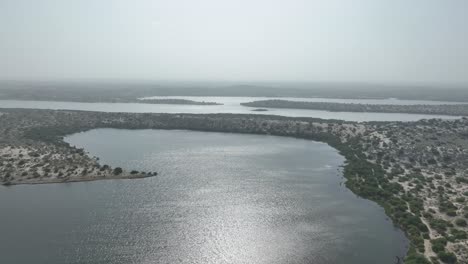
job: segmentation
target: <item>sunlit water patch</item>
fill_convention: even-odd
[[[282,137],[181,131],[99,129],[66,137],[67,142],[85,148],[90,154],[101,158],[101,163],[133,169],[160,172],[157,177],[134,180],[115,180],[79,183],[4,187],[0,191],[0,208],[2,212],[2,224],[0,228],[0,259],[2,263],[260,263],[349,263],[354,264],[395,263],[396,257],[404,255],[407,242],[402,233],[391,224],[380,207],[371,202],[357,197],[344,187],[340,169],[344,159],[335,150],[323,143]]]

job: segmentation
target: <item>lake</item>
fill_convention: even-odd
[[[90,111],[113,112],[154,113],[186,113],[201,114],[224,113],[278,115],[292,117],[307,117],[327,119],[336,119],[350,121],[414,121],[422,119],[437,118],[450,119],[461,118],[457,116],[432,115],[394,113],[380,113],[332,112],[316,110],[298,109],[278,109],[270,108],[265,112],[253,112],[253,108],[240,105],[243,102],[249,102],[257,100],[280,99],[302,101],[334,102],[345,103],[386,104],[454,104],[453,102],[422,101],[412,100],[385,99],[379,100],[375,99],[341,99],[319,98],[283,98],[261,97],[205,97],[174,96],[170,97],[147,97],[150,98],[172,98],[221,103],[224,105],[186,105],[164,104],[124,103],[90,103],[72,102],[38,101],[0,100],[0,108],[26,108],[49,109],[83,110]]]
[[[357,197],[344,186],[341,168],[345,160],[336,150],[323,143],[298,139],[270,136],[185,131],[97,129],[65,137],[66,142],[85,149],[90,155],[100,157],[101,163],[132,169],[159,172],[157,177],[132,180],[109,180],[93,182],[2,187],[0,191],[0,207],[2,214],[0,229],[0,258],[2,263],[226,263],[303,263],[396,264],[396,256],[405,255],[407,241],[401,231],[393,226],[379,206],[372,202]]]

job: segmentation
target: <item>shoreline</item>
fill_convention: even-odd
[[[467,119],[447,120],[434,119],[408,123],[396,122],[378,122],[362,123],[306,118],[292,118],[273,116],[229,114],[210,114],[206,115],[188,114],[148,114],[71,111],[9,109],[4,111],[0,118],[16,124],[17,120],[29,120],[37,125],[17,129],[19,133],[7,133],[11,142],[36,144],[39,142],[48,146],[57,146],[57,150],[67,153],[75,149],[62,141],[63,136],[96,128],[149,129],[180,129],[204,131],[260,134],[294,137],[323,142],[336,149],[346,160],[343,172],[346,187],[362,198],[373,201],[383,208],[393,223],[404,231],[410,242],[410,248],[406,257],[407,263],[430,263],[428,259],[435,254],[424,249],[429,245],[434,246],[434,240],[444,236],[448,241],[438,257],[457,256],[460,261],[466,260],[464,244],[467,240],[460,235],[468,229],[454,225],[450,228],[440,229],[440,220],[453,222],[461,216],[447,218],[442,207],[438,208],[433,206],[437,189],[447,189],[445,200],[462,211],[457,202],[464,190],[468,191],[468,185],[457,180],[462,176],[455,176],[467,169],[464,163],[465,152],[451,150],[468,142],[461,133],[468,124]],[[437,142],[444,142],[445,148],[439,148],[437,158],[428,147]],[[451,177],[434,177],[434,173],[443,175],[448,173],[456,175]],[[455,138],[458,143],[451,143]],[[429,226],[421,220],[428,221]],[[448,157],[443,159],[439,156]]]
[[[86,177],[70,179],[65,180],[55,179],[48,180],[28,181],[23,181],[15,182],[7,184],[3,184],[3,186],[10,187],[8,186],[23,185],[31,185],[54,184],[66,183],[89,182],[95,181],[114,180],[127,180],[144,179],[158,176],[156,175],[147,176],[143,175],[138,176],[128,175],[123,175],[125,176],[113,177]]]
[[[237,136],[268,137],[277,138],[285,140],[297,140],[306,144],[314,144],[310,147],[315,147],[315,144],[319,145],[326,145],[330,150],[338,155],[342,162],[332,167],[336,169],[339,173],[332,178],[338,177],[336,181],[331,184],[343,192],[346,192],[351,198],[355,198],[366,205],[364,206],[370,207],[378,211],[376,212],[384,216],[378,220],[389,223],[391,228],[400,235],[398,238],[398,243],[399,255],[395,254],[393,258],[404,259],[409,248],[409,240],[402,229],[395,224],[391,218],[389,218],[382,206],[374,201],[363,198],[352,191],[348,187],[344,186],[347,179],[344,175],[343,171],[346,161],[346,159],[339,150],[325,142],[307,139],[299,137],[289,136],[281,136],[268,134],[257,134],[230,132],[217,132],[186,129],[141,129],[141,131],[153,131],[157,132],[161,131],[176,132],[201,133],[208,137],[212,134],[216,135],[224,135],[224,134]],[[101,130],[112,133],[119,133],[121,129],[123,132],[132,131],[138,133],[139,129],[134,129],[137,130],[122,128],[99,128],[81,132],[78,133],[96,133],[101,134]],[[325,167],[331,166],[326,163]],[[84,146],[85,150],[88,147]],[[388,258],[384,259],[388,261]],[[72,136],[77,134],[72,134]]]
[[[266,97],[324,98],[357,99],[381,99],[396,98],[400,100],[418,100],[468,103],[468,93],[463,85],[423,86],[412,84],[367,84],[352,82],[312,82],[308,83],[284,82],[273,83],[267,82],[240,83],[222,82],[218,83],[208,82],[197,82],[187,83],[182,85],[176,82],[125,82],[124,86],[121,82],[84,80],[66,81],[32,81],[6,80],[0,82],[0,94],[2,98],[15,100],[26,99],[37,100],[55,98],[61,101],[95,101],[124,100],[154,96],[202,96],[255,97],[259,95]],[[408,87],[412,89],[410,93]],[[40,89],[41,93],[36,92]]]
[[[410,114],[433,115],[458,116],[468,116],[468,104],[458,104],[422,105],[402,105],[380,104],[350,103],[320,102],[293,101],[278,99],[272,100],[264,100],[241,103],[242,106],[254,108],[290,109],[311,110],[334,112],[368,113],[389,113]]]

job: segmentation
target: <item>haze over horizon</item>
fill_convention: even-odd
[[[62,1],[0,0],[0,80],[165,80],[262,81],[398,83],[451,84],[468,84],[468,6],[468,2],[460,0],[448,1],[426,0],[404,1],[365,0],[349,1],[308,1],[304,0],[282,1],[255,0],[223,1],[208,0],[196,1],[104,0]]]

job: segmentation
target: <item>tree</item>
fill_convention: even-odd
[[[113,174],[115,175],[119,175],[123,172],[122,168],[118,167],[117,167],[113,170]]]

